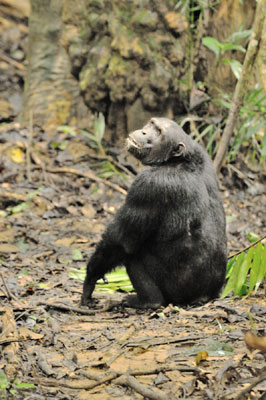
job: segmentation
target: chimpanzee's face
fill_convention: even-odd
[[[152,165],[164,163],[175,157],[179,157],[185,153],[186,147],[185,143],[186,139],[186,134],[176,123],[166,118],[152,118],[142,129],[137,130],[130,134],[127,140],[127,150],[138,159],[141,160],[143,164]]]

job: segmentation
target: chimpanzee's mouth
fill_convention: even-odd
[[[127,140],[128,147],[132,146],[137,148],[140,149],[141,147],[132,136],[129,135],[128,139]]]

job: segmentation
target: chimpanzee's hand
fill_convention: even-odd
[[[90,302],[92,293],[95,287],[96,283],[97,282],[93,279],[94,280],[87,279],[87,276],[84,282],[83,289],[83,293],[81,299],[81,305],[84,306],[88,305]]]

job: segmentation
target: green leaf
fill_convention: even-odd
[[[228,281],[221,296],[222,298],[226,297],[229,293],[234,292],[237,282],[239,270],[244,259],[245,255],[245,253],[241,253],[237,258],[235,263],[232,268],[232,271]]]
[[[222,53],[223,53],[230,50],[233,51],[233,50],[236,51],[246,52],[246,50],[241,46],[236,44],[230,43],[224,43],[221,45],[221,49]]]
[[[101,113],[100,112],[98,116],[94,121],[94,133],[98,143],[101,143],[102,139],[104,135],[105,129],[105,119],[103,114]]]
[[[72,254],[73,260],[78,261],[78,260],[82,260],[83,258],[81,251],[77,249],[72,249]]]
[[[75,130],[71,127],[66,125],[61,125],[63,126],[59,126],[57,129],[58,132],[62,132],[65,133],[70,134],[70,135],[75,137],[76,135],[76,134]]]
[[[231,59],[226,59],[222,62],[225,64],[229,64],[232,71],[237,79],[239,79],[242,71],[242,65],[239,61]]]
[[[255,242],[259,239],[259,235],[253,232],[249,232],[246,236],[249,241],[251,242]]]
[[[10,383],[4,372],[1,371],[0,374],[0,390],[4,390],[10,386]]]
[[[105,275],[109,283],[103,283],[102,278],[98,280],[96,286],[96,290],[102,292],[114,292],[118,290],[122,290],[127,292],[133,290],[132,284],[126,272],[125,268],[119,268]],[[70,278],[84,281],[85,277],[85,268],[79,269],[71,268],[69,275]]]
[[[216,54],[216,57],[218,57],[221,51],[221,47],[222,45],[218,40],[212,37],[204,37],[202,40],[204,46],[206,46],[208,48]]]
[[[235,256],[227,263],[226,274],[226,278],[229,278],[231,274],[232,270],[232,267],[235,261],[236,257]]]
[[[254,288],[258,278],[260,270],[260,265],[262,250],[262,245],[263,244],[259,243],[256,248],[255,253],[253,258],[253,262],[251,268],[249,282],[249,288],[248,295],[250,295]]]
[[[16,388],[19,389],[23,389],[33,388],[37,387],[33,384],[29,383],[18,383],[17,385],[16,383]]]
[[[264,250],[262,254],[261,259],[258,275],[255,287],[255,292],[257,291],[261,283],[265,277],[266,275],[266,245],[264,245]]]
[[[250,39],[252,32],[252,30],[250,29],[248,30],[238,31],[233,33],[230,37],[229,36],[228,42],[232,42],[234,43],[239,42],[244,39]]]
[[[247,254],[243,253],[244,255],[243,260],[240,264],[239,268],[238,269],[238,274],[235,287],[234,290],[234,295],[241,295],[241,290],[244,285],[246,282],[248,272],[250,268],[251,262],[252,257],[254,252],[254,248],[252,247],[251,247],[248,252]]]
[[[71,268],[69,274],[68,274],[70,278],[83,281],[85,280],[86,271],[85,268],[78,269],[74,268]]]
[[[17,214],[23,211],[24,211],[28,208],[29,208],[31,204],[28,202],[23,202],[19,204],[18,205],[11,208],[8,208],[7,210],[12,212],[12,214]]]

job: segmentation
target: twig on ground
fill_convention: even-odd
[[[2,273],[0,273],[0,276],[1,278],[6,291],[7,296],[9,300],[13,299],[15,301],[19,304],[23,305],[16,297],[16,296],[12,294],[12,293],[9,289],[7,284]]]
[[[104,179],[97,176],[91,171],[84,171],[86,172],[79,171],[74,168],[63,167],[59,168],[54,168],[48,167],[47,166],[46,171],[52,173],[67,173],[76,175],[84,177],[89,179],[93,181],[102,183],[107,186],[108,186],[126,196],[127,192],[127,191],[116,184]],[[39,168],[39,165],[35,167]]]
[[[44,306],[48,308],[58,309],[60,310],[69,311],[85,315],[93,315],[97,313],[97,312],[101,312],[103,311],[102,309],[98,310],[92,310],[84,309],[77,307],[67,305],[58,303],[53,303],[39,302],[38,305]]]
[[[131,388],[144,397],[153,400],[173,400],[177,398],[167,394],[165,394],[161,391],[156,391],[156,392],[147,386],[139,383],[136,378],[135,378],[131,375],[126,374],[121,376],[114,381],[115,384],[119,385],[123,385],[127,386]]]
[[[4,189],[2,188],[1,187],[0,194],[0,198],[7,198],[12,200],[25,202],[27,200],[27,196],[23,194],[18,193],[14,193],[2,190]]]
[[[250,392],[253,388],[254,387],[263,381],[266,380],[266,372],[263,373],[263,374],[258,377],[254,378],[250,385],[239,392],[235,398],[235,400],[242,400],[244,395]]]
[[[22,75],[23,75],[25,70],[25,66],[21,63],[20,63],[13,59],[14,58],[9,57],[1,51],[1,58],[8,63],[13,65],[16,68],[20,70]]]
[[[31,155],[32,149],[33,131],[33,112],[34,111],[30,110],[29,117],[29,134],[27,146],[26,151],[26,164],[27,174],[27,178],[29,182],[32,182],[31,169]]]
[[[90,381],[86,380],[61,380],[59,381],[55,379],[38,377],[32,379],[33,382],[37,382],[41,385],[48,386],[59,387],[61,386],[73,389],[82,389],[89,390],[108,382],[113,380],[124,375],[124,372],[116,371],[110,371],[107,375],[103,376],[97,376],[93,374],[82,371],[82,375],[90,379]],[[195,367],[196,368],[186,367],[187,366],[177,367],[165,366],[149,370],[143,371],[136,370],[130,371],[130,376],[137,376],[156,375],[161,372],[174,371],[187,372],[191,372],[195,373],[199,372],[199,369]],[[95,380],[95,382],[91,382],[91,380]]]
[[[127,342],[123,345],[125,346],[132,347],[136,347],[145,346],[145,348],[147,348],[151,346],[155,346],[159,345],[175,343],[181,343],[190,341],[193,342],[204,339],[205,335],[198,336],[188,335],[187,337],[179,338],[170,338],[168,337],[163,339],[157,338],[159,339],[149,339],[151,338],[145,339],[141,339],[134,342]]]

